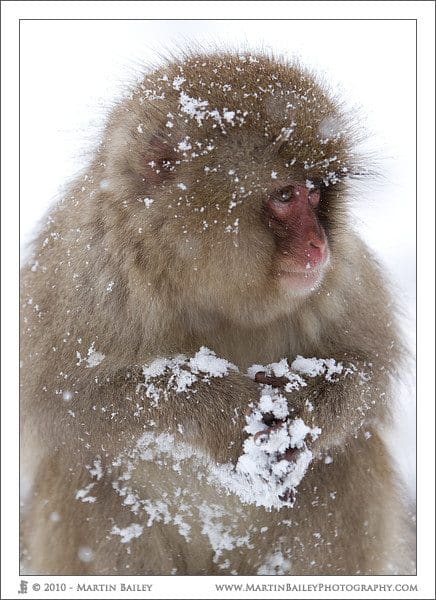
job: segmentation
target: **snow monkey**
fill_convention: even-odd
[[[111,112],[90,166],[66,190],[61,200],[50,210],[22,274],[22,342],[21,467],[28,492],[23,502],[22,559],[25,573],[59,575],[230,575],[332,575],[414,573],[412,543],[406,506],[381,432],[390,415],[390,381],[400,368],[403,353],[386,278],[371,253],[350,225],[348,201],[350,182],[364,171],[355,149],[355,123],[323,83],[301,65],[259,54],[222,52],[178,58],[149,73]]]

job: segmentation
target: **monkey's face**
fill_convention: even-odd
[[[268,195],[264,204],[265,222],[273,234],[276,247],[276,251],[273,258],[274,270],[274,276],[283,288],[295,295],[305,295],[317,288],[321,283],[329,261],[330,251],[327,236],[317,212],[321,198],[321,193],[318,188],[295,182],[291,182],[286,185],[278,187]]]
[[[334,261],[334,238],[341,211],[342,179],[349,171],[349,143],[344,122],[336,106],[308,74],[295,67],[285,66],[264,58],[250,61],[247,57],[215,56],[185,62],[155,74],[148,82],[145,96],[153,102],[132,101],[132,134],[140,150],[131,157],[130,171],[141,171],[142,192],[147,210],[148,251],[161,266],[160,272],[182,304],[225,315],[240,322],[264,322],[290,311],[305,298],[319,289],[329,268]]]

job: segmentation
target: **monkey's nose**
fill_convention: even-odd
[[[326,259],[327,247],[326,240],[324,239],[317,238],[309,240],[307,250],[307,256],[309,268],[314,267],[322,263]]]

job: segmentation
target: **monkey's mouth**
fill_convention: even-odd
[[[306,268],[302,269],[295,266],[281,263],[277,272],[277,278],[281,285],[288,290],[294,291],[302,293],[307,293],[319,287],[324,279],[326,268],[329,262],[329,257],[326,256],[325,260],[312,267],[309,263]]]
[[[318,287],[322,281],[323,277],[323,269],[315,269],[310,272],[284,271],[279,271],[278,276],[280,283],[288,288],[291,288],[297,291],[310,291],[310,290]]]

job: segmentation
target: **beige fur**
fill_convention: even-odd
[[[378,430],[390,415],[389,380],[398,373],[401,355],[392,299],[374,258],[347,223],[347,176],[360,171],[353,150],[353,127],[339,105],[316,79],[298,65],[290,65],[262,56],[219,55],[186,57],[150,74],[113,111],[89,169],[74,182],[50,212],[22,274],[22,471],[34,484],[23,510],[23,566],[28,573],[63,574],[264,574],[268,571],[294,575],[411,573],[414,569],[411,530],[388,452]],[[206,482],[214,463],[237,462],[244,440],[245,410],[259,398],[259,385],[243,374],[247,366],[294,358],[297,354],[352,362],[358,371],[334,385],[320,378],[287,397],[294,412],[323,431],[312,447],[316,457],[300,486],[295,507],[270,512],[246,504]],[[307,296],[283,290],[275,278],[276,242],[262,219],[262,203],[272,186],[291,180],[322,182],[334,168],[341,179],[324,187],[319,216],[327,232],[332,258],[321,285]],[[195,353],[204,345],[240,368],[223,378],[197,383],[194,394],[169,394],[156,405],[143,394],[141,366],[160,356]],[[111,485],[123,471],[116,457],[127,456],[145,431],[172,433],[176,444],[188,444],[194,453],[178,472],[177,460],[135,463],[129,485],[152,503],[164,500],[171,516],[147,525],[147,514],[135,515]],[[211,505],[222,529],[234,541],[219,549],[207,531]],[[142,523],[143,534],[124,545],[112,529]],[[181,91],[202,102],[203,117],[181,110]],[[91,484],[92,503],[76,499],[77,491]],[[89,474],[96,458],[101,463],[102,477]],[[95,367],[89,360],[94,351],[105,356]],[[282,130],[294,122],[295,131],[284,140]],[[371,377],[364,385],[358,375],[363,368]],[[282,567],[274,567],[274,554],[282,556]],[[308,397],[315,409],[307,411]]]

